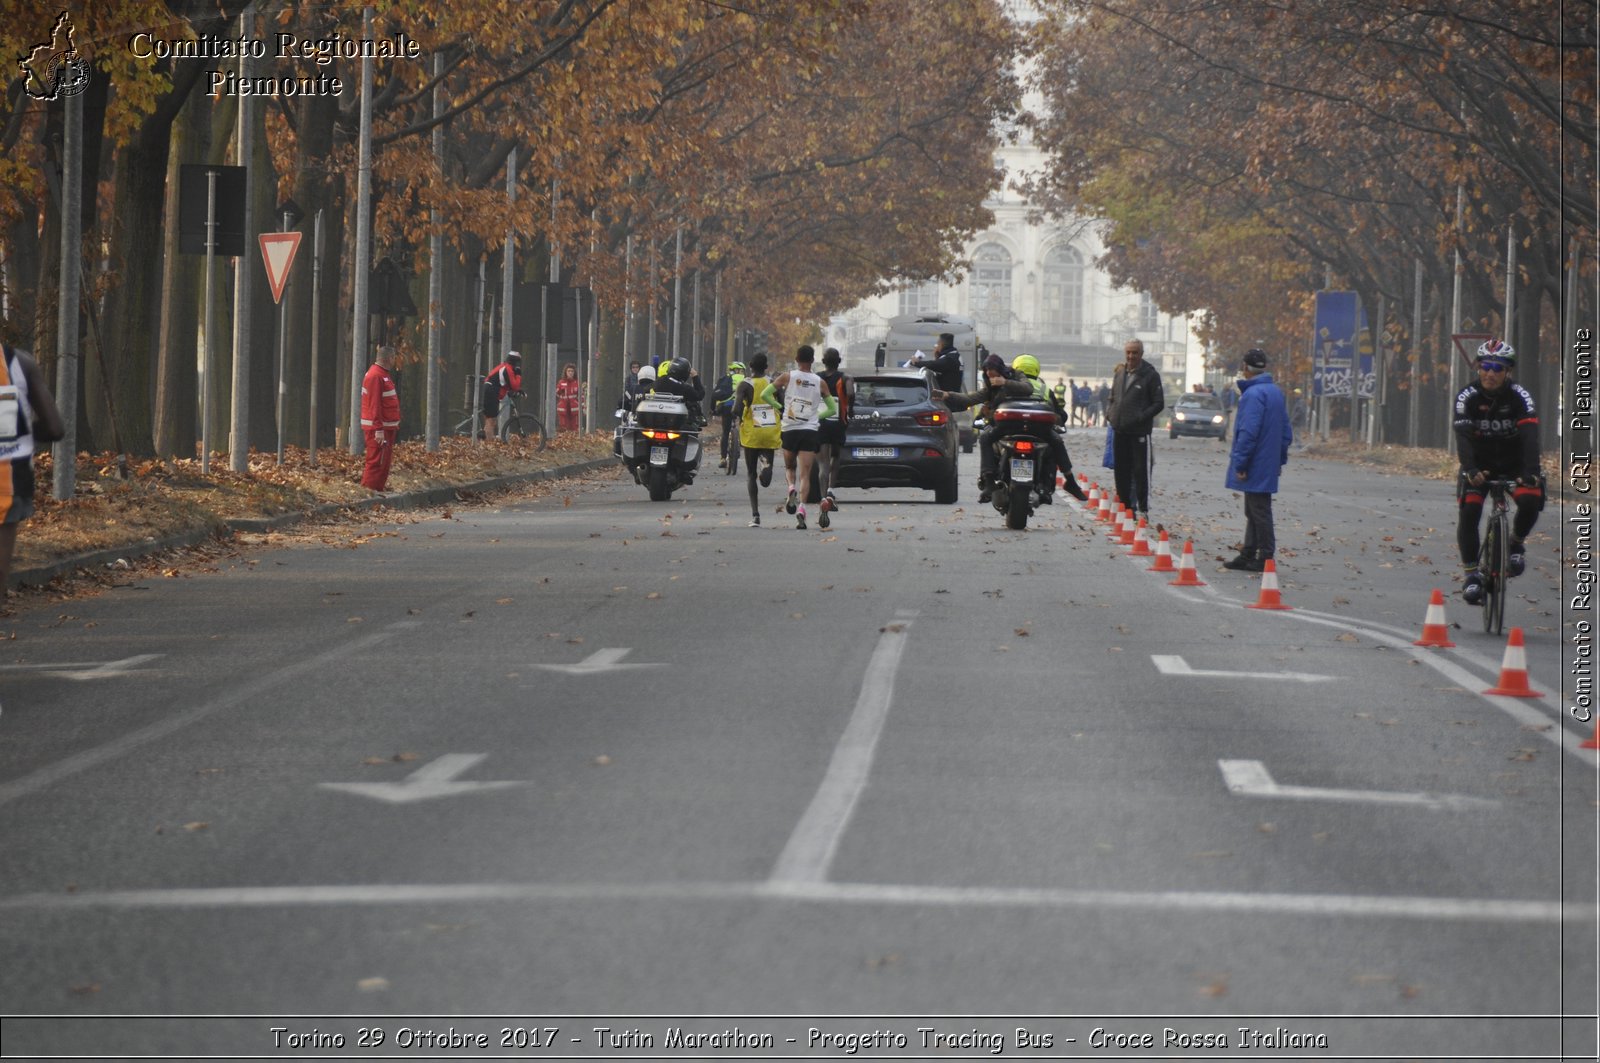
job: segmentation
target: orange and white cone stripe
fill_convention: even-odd
[[[1434,648],[1453,648],[1456,644],[1449,639],[1442,589],[1434,588],[1426,613],[1421,637],[1412,643],[1416,646]]]
[[[1159,532],[1159,536],[1155,551],[1155,560],[1148,570],[1155,572],[1176,572],[1171,552],[1168,533],[1164,527]]]
[[[1514,697],[1536,698],[1544,696],[1542,692],[1531,689],[1528,674],[1523,632],[1520,627],[1513,627],[1510,632],[1505,650],[1499,680],[1495,687],[1484,690],[1485,694]]]
[[[1169,581],[1169,585],[1176,586],[1206,586],[1204,582],[1198,579],[1197,571],[1194,558],[1192,541],[1186,541],[1180,564],[1178,577],[1174,581]]]
[[[1246,605],[1246,608],[1269,610],[1288,610],[1292,608],[1282,602],[1274,559],[1269,558],[1265,562],[1260,591],[1257,602]]]

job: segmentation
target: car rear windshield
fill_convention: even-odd
[[[855,404],[856,408],[895,406],[926,403],[929,399],[929,387],[926,382],[919,380],[891,381],[887,380],[864,380],[857,382]]]

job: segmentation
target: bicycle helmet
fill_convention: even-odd
[[[646,381],[653,382],[656,378],[656,371],[654,367],[650,365],[645,365],[640,368],[637,375],[637,379],[642,382]]]
[[[1491,338],[1478,347],[1477,360],[1490,359],[1505,363],[1509,367],[1515,367],[1516,355],[1514,348],[1509,344],[1495,338]]]
[[[690,373],[690,363],[688,359],[680,357],[672,360],[669,364],[667,370],[667,376],[672,379],[680,381],[688,381]]]
[[[519,351],[512,350],[507,353],[507,361],[519,365],[521,364],[521,355]]]
[[[741,374],[747,372],[746,364],[740,361],[736,361],[729,364],[729,372],[735,374]]]
[[[1040,372],[1040,366],[1037,358],[1029,354],[1020,354],[1012,361],[1012,369],[1030,378],[1038,377]]]

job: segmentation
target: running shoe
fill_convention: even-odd
[[[759,514],[753,514],[748,526],[753,528],[760,527],[761,525]]]
[[[1526,565],[1524,544],[1519,543],[1513,543],[1508,551],[1507,576],[1512,577],[1520,576],[1525,571]]]
[[[802,514],[797,517],[797,522],[796,526],[797,530],[806,530],[807,525],[805,516]]]
[[[824,505],[818,519],[818,527],[825,530],[829,528],[831,523],[828,509],[826,506],[826,500],[824,500]]]
[[[759,473],[759,482],[762,487],[766,487],[770,486],[773,474],[773,464],[769,461],[764,463],[762,468]]]
[[[788,493],[785,508],[786,513],[793,515],[797,509],[797,490],[791,489]]]
[[[1474,571],[1466,575],[1462,589],[1463,599],[1470,605],[1476,605],[1481,604],[1484,594],[1484,583],[1481,575]]]

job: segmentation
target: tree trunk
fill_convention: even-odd
[[[201,288],[204,278],[204,257],[178,252],[178,224],[180,165],[201,161],[209,154],[209,98],[193,92],[173,130],[167,171],[162,296],[153,441],[157,456],[191,458],[197,453],[198,417],[197,339],[201,310]]]

